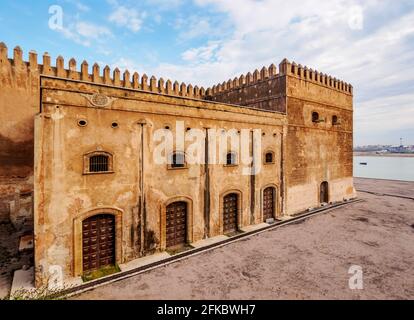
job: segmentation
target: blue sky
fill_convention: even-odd
[[[72,56],[79,61],[88,60],[90,67],[94,62],[120,68],[206,87],[272,63],[278,64],[285,57],[351,83],[355,89],[355,144],[397,144],[402,136],[406,144],[414,144],[414,1],[410,0],[304,0],[281,1],[277,0],[144,0],[137,1],[99,0],[8,1],[2,0],[0,4],[0,41],[7,43],[10,53],[13,46],[20,45],[27,56],[29,50],[36,50],[40,55],[47,50],[54,58],[61,54],[68,61]],[[49,27],[49,7],[57,5],[63,9],[63,23],[61,28],[53,30]]]

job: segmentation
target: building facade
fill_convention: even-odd
[[[52,67],[50,55],[45,54],[40,65],[35,52],[30,52],[28,62],[23,61],[21,48],[14,49],[13,58],[9,58],[7,46],[0,44],[0,99],[2,127],[0,133],[2,148],[0,159],[1,192],[5,200],[31,187],[33,194],[33,210],[25,213],[27,220],[33,215],[35,243],[35,273],[37,286],[46,283],[52,270],[60,269],[65,280],[108,265],[125,263],[138,258],[224,234],[232,235],[244,227],[291,216],[327,203],[341,202],[355,197],[352,176],[353,99],[352,86],[329,76],[285,60],[278,67],[274,65],[206,89],[126,72],[121,75],[117,68],[112,74],[107,66],[101,73],[97,63],[90,68],[84,61],[78,70],[75,59],[70,60],[67,69],[61,56]]]

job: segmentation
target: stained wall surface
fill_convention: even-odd
[[[79,225],[85,218],[98,213],[107,213],[119,216],[117,251],[117,263],[122,263],[166,248],[165,232],[166,206],[174,201],[185,201],[188,205],[188,242],[192,243],[204,238],[223,234],[223,196],[233,192],[239,195],[238,227],[262,223],[261,197],[263,188],[273,185],[277,191],[281,183],[281,145],[283,128],[286,118],[281,114],[224,105],[198,100],[193,100],[50,78],[42,78],[42,113],[36,117],[35,230],[37,279],[39,284],[46,279],[49,268],[56,265],[62,266],[66,278],[82,274],[80,246],[76,244],[81,238]],[[153,139],[156,131],[169,127],[175,137],[177,121],[182,121],[184,130],[200,129],[204,140],[206,130],[223,130],[250,131],[259,127],[263,150],[274,152],[274,163],[263,165],[252,183],[252,175],[242,173],[250,168],[241,164],[234,166],[219,164],[188,164],[183,169],[170,169],[167,164],[157,164],[154,159],[154,153],[158,143]],[[113,172],[102,174],[84,174],[84,154],[104,151],[113,155]],[[111,102],[108,107],[96,107],[91,104],[91,98],[95,93],[109,98]],[[186,137],[185,150],[193,141],[191,137]],[[78,126],[79,119],[86,121],[87,125],[83,127]],[[209,209],[206,214],[206,196],[209,200]],[[277,215],[281,214],[282,209],[277,207]],[[111,127],[114,122],[118,124],[117,128]],[[208,186],[205,180],[208,173]]]
[[[264,190],[268,187],[275,188],[275,217],[288,216],[322,205],[321,184],[327,182],[328,202],[338,202],[356,197],[352,175],[353,111],[353,87],[328,75],[283,60],[278,67],[271,65],[207,89],[130,72],[90,65],[85,61],[78,66],[73,58],[66,63],[61,56],[52,64],[50,55],[44,54],[40,64],[36,52],[29,52],[27,63],[19,46],[14,49],[10,58],[6,45],[0,43],[0,121],[0,219],[10,218],[23,225],[31,222],[34,216],[36,278],[38,286],[47,280],[52,269],[62,268],[65,279],[82,275],[82,221],[97,214],[114,215],[116,225],[116,262],[119,264],[166,249],[166,207],[175,201],[185,202],[187,206],[187,242],[192,243],[205,238],[223,234],[223,198],[230,193],[238,194],[238,228],[263,222]],[[224,135],[232,129],[239,140],[244,132],[248,132],[248,156],[259,153],[260,172],[251,176],[252,168],[241,163],[229,166],[212,161],[220,150],[210,134],[216,131]],[[158,131],[170,129],[174,140],[173,150],[185,150],[196,140],[199,147],[210,150],[202,164],[187,163],[186,168],[172,169],[166,164],[157,164],[154,157],[159,142],[155,139]],[[104,174],[90,174],[87,169],[87,155],[104,152],[111,156],[112,170]],[[188,136],[181,145],[175,140],[181,128]],[[260,130],[260,146],[253,144],[253,130]],[[268,152],[273,154],[272,162],[266,165],[263,160]],[[29,206],[28,199],[34,195],[34,206]],[[191,136],[192,129],[198,129],[199,135]],[[242,155],[236,152],[239,162]]]
[[[286,184],[288,189],[286,202],[288,215],[312,207],[317,207],[321,204],[320,191],[322,182],[328,182],[329,202],[342,201],[356,196],[355,190],[353,186],[353,103],[352,88],[340,81],[288,63],[286,67],[287,87],[286,91],[287,101],[288,132],[286,142]],[[318,114],[318,119],[313,119],[314,113]]]

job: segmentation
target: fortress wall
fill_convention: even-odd
[[[23,62],[23,51],[17,46],[13,51],[13,59],[8,59],[8,48],[1,42],[0,47],[0,119],[1,123],[0,130],[0,177],[21,177],[26,178],[31,176],[33,171],[33,121],[34,115],[39,111],[39,82],[40,70],[37,64],[36,54],[32,51],[29,55],[29,62]]]
[[[211,88],[207,89],[206,95],[206,99],[219,102],[240,105],[253,108],[284,113],[286,111],[285,96],[285,78],[280,76],[277,72],[276,66],[273,63],[269,68],[263,67],[260,72],[256,69],[252,74],[251,72],[223,83],[216,85]]]
[[[296,213],[320,205],[320,186],[322,182],[327,181],[329,185],[329,202],[334,202],[355,197],[355,191],[353,186],[353,87],[341,81],[308,68],[285,61],[284,65],[287,81],[287,101],[288,131],[286,137],[286,162],[287,210],[289,214]],[[314,122],[311,115],[315,112],[319,113],[319,120]],[[337,117],[337,123],[333,120]]]
[[[221,104],[159,95],[67,80],[42,77],[42,114],[37,116],[36,134],[35,223],[36,269],[37,283],[42,283],[47,277],[50,267],[56,265],[62,266],[65,280],[81,274],[81,252],[75,245],[79,239],[74,226],[92,210],[116,210],[121,212],[119,242],[117,262],[121,264],[142,256],[166,249],[166,204],[172,201],[187,201],[189,206],[188,238],[190,242],[196,242],[204,238],[206,234],[212,237],[223,234],[222,211],[224,194],[235,191],[241,193],[238,226],[243,227],[262,222],[262,199],[263,189],[270,185],[277,188],[276,213],[279,217],[282,213],[279,195],[282,130],[286,123],[285,115]],[[262,128],[262,149],[274,151],[274,164],[262,166],[261,170],[255,178],[253,194],[250,175],[243,175],[244,165],[230,166],[215,163],[212,156],[206,172],[205,164],[188,164],[187,168],[170,170],[166,164],[157,164],[153,156],[158,143],[153,139],[155,132],[168,126],[176,139],[177,121],[182,121],[185,129],[192,129],[224,131]],[[114,156],[113,172],[105,174],[84,174],[84,154],[98,150],[110,152]],[[94,106],[86,96],[98,93],[110,98],[112,103],[104,107]],[[207,232],[204,215],[206,193],[210,200],[210,206]],[[186,139],[183,146],[185,151],[194,140]],[[87,126],[78,126],[79,119],[87,120]],[[120,125],[116,129],[110,125],[115,121]],[[215,142],[211,139],[208,146],[213,147]],[[219,155],[218,143],[214,151]],[[205,184],[208,173],[209,185]],[[253,195],[255,206],[251,206]],[[141,164],[144,169],[140,172]]]
[[[45,53],[40,64],[36,52],[28,53],[28,61],[24,61],[22,50],[17,46],[13,51],[11,57],[5,44],[0,43],[0,119],[2,123],[0,127],[0,188],[4,184],[10,185],[11,179],[16,178],[22,179],[30,183],[33,175],[33,130],[34,117],[40,110],[40,80],[42,76],[79,81],[81,83],[98,84],[111,89],[124,88],[132,92],[140,92],[148,101],[176,97],[179,101],[171,100],[171,105],[177,102],[180,107],[193,106],[206,104],[206,100],[287,114],[289,129],[284,131],[285,159],[281,175],[286,174],[287,182],[285,188],[318,185],[322,179],[337,181],[346,180],[352,177],[352,110],[353,90],[352,86],[340,80],[303,66],[283,60],[279,66],[279,70],[273,65],[212,87],[206,90],[200,87],[147,76],[136,73],[131,74],[127,69],[123,74],[117,68],[112,72],[107,65],[102,71],[97,63],[90,66],[85,60],[78,66],[76,59],[70,59],[66,67],[64,58],[59,56],[54,64],[49,54]],[[314,110],[319,113],[324,122],[314,123],[310,120]],[[284,204],[291,210],[300,210],[302,206],[296,206],[296,199]],[[346,196],[351,194],[352,183],[345,182]],[[334,114],[340,119],[340,124],[333,126],[331,121]],[[331,191],[339,199],[342,192],[335,189]],[[213,108],[223,109],[232,108],[231,106],[218,105]],[[19,191],[8,188],[2,188],[14,194]],[[243,109],[244,117],[248,117],[249,110]],[[302,194],[301,190],[294,198],[298,199]],[[292,192],[286,196],[292,197]]]
[[[40,70],[37,64],[37,58],[34,52],[29,52],[29,62],[23,62],[23,53],[20,47],[16,47],[12,53],[12,59],[9,59],[8,49],[5,44],[0,43],[0,147],[0,220],[6,222],[11,221],[17,230],[21,230],[32,226],[33,213],[31,204],[33,187],[33,145],[34,115],[39,111],[39,88]]]
[[[19,47],[14,48],[11,54],[5,43],[0,43],[0,159],[0,217],[10,217],[13,213],[10,207],[17,207],[9,202],[23,190],[33,190],[34,140],[34,119],[36,114],[40,112],[40,78],[44,76],[94,83],[110,86],[124,88],[156,94],[175,96],[197,100],[203,99],[205,92],[204,88],[183,83],[174,82],[170,80],[158,79],[153,76],[149,78],[145,73],[141,76],[136,72],[132,74],[127,70],[122,74],[117,68],[112,72],[107,65],[102,71],[97,63],[93,64],[90,68],[88,62],[83,61],[79,67],[75,59],[70,59],[66,65],[63,56],[57,57],[54,63],[48,53],[43,54],[40,62],[36,52],[30,51],[25,62],[23,50]],[[150,98],[154,99],[153,94]]]
[[[53,64],[48,53],[44,53],[41,64],[35,51],[29,53],[28,61],[24,61],[22,48],[17,47],[13,50],[11,58],[8,48],[4,43],[0,43],[0,120],[2,124],[0,128],[0,177],[30,177],[33,173],[33,126],[35,114],[39,112],[39,103],[40,79],[42,75],[101,84],[118,87],[127,88],[161,94],[197,99],[202,99],[205,95],[205,88],[176,82],[170,80],[158,79],[153,76],[149,78],[146,74],[140,75],[136,72],[132,74],[127,70],[122,74],[117,67],[112,73],[107,65],[102,71],[97,63],[93,64],[90,68],[88,62],[83,61],[79,67],[75,59],[70,59],[65,67],[65,59],[60,55]]]
[[[323,181],[329,181],[329,200],[333,202],[354,197],[355,193],[352,180],[353,114],[353,88],[350,84],[328,75],[284,59],[279,66],[279,73],[274,65],[242,76],[207,89],[207,99],[262,109],[284,112],[287,114],[288,126],[285,133],[283,173],[286,177],[285,191],[286,195],[285,210],[287,214],[293,214],[320,205],[320,186]],[[312,122],[312,112],[318,112],[321,121]],[[334,123],[334,117],[338,118],[338,123]]]
[[[274,64],[269,67],[263,67],[260,71],[256,69],[253,73],[248,73],[222,83],[207,89],[206,94],[206,99],[219,102],[234,104],[255,108],[279,112],[286,112],[286,96],[289,95],[304,99],[311,100],[331,105],[337,105],[347,108],[352,108],[352,96],[353,90],[352,86],[345,82],[312,69],[295,63],[290,63],[286,58],[279,64],[279,72]],[[286,80],[287,76],[302,80],[305,85],[312,84],[313,88],[310,90],[299,85],[287,85]]]

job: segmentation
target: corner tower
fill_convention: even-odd
[[[325,203],[337,202],[356,197],[353,185],[353,87],[347,83],[327,75],[303,66],[292,63],[285,59],[280,65],[281,73],[285,77],[286,89],[286,100],[288,124],[285,143],[285,181],[287,190],[286,205],[286,213],[291,214],[305,210],[312,206],[317,207]]]

